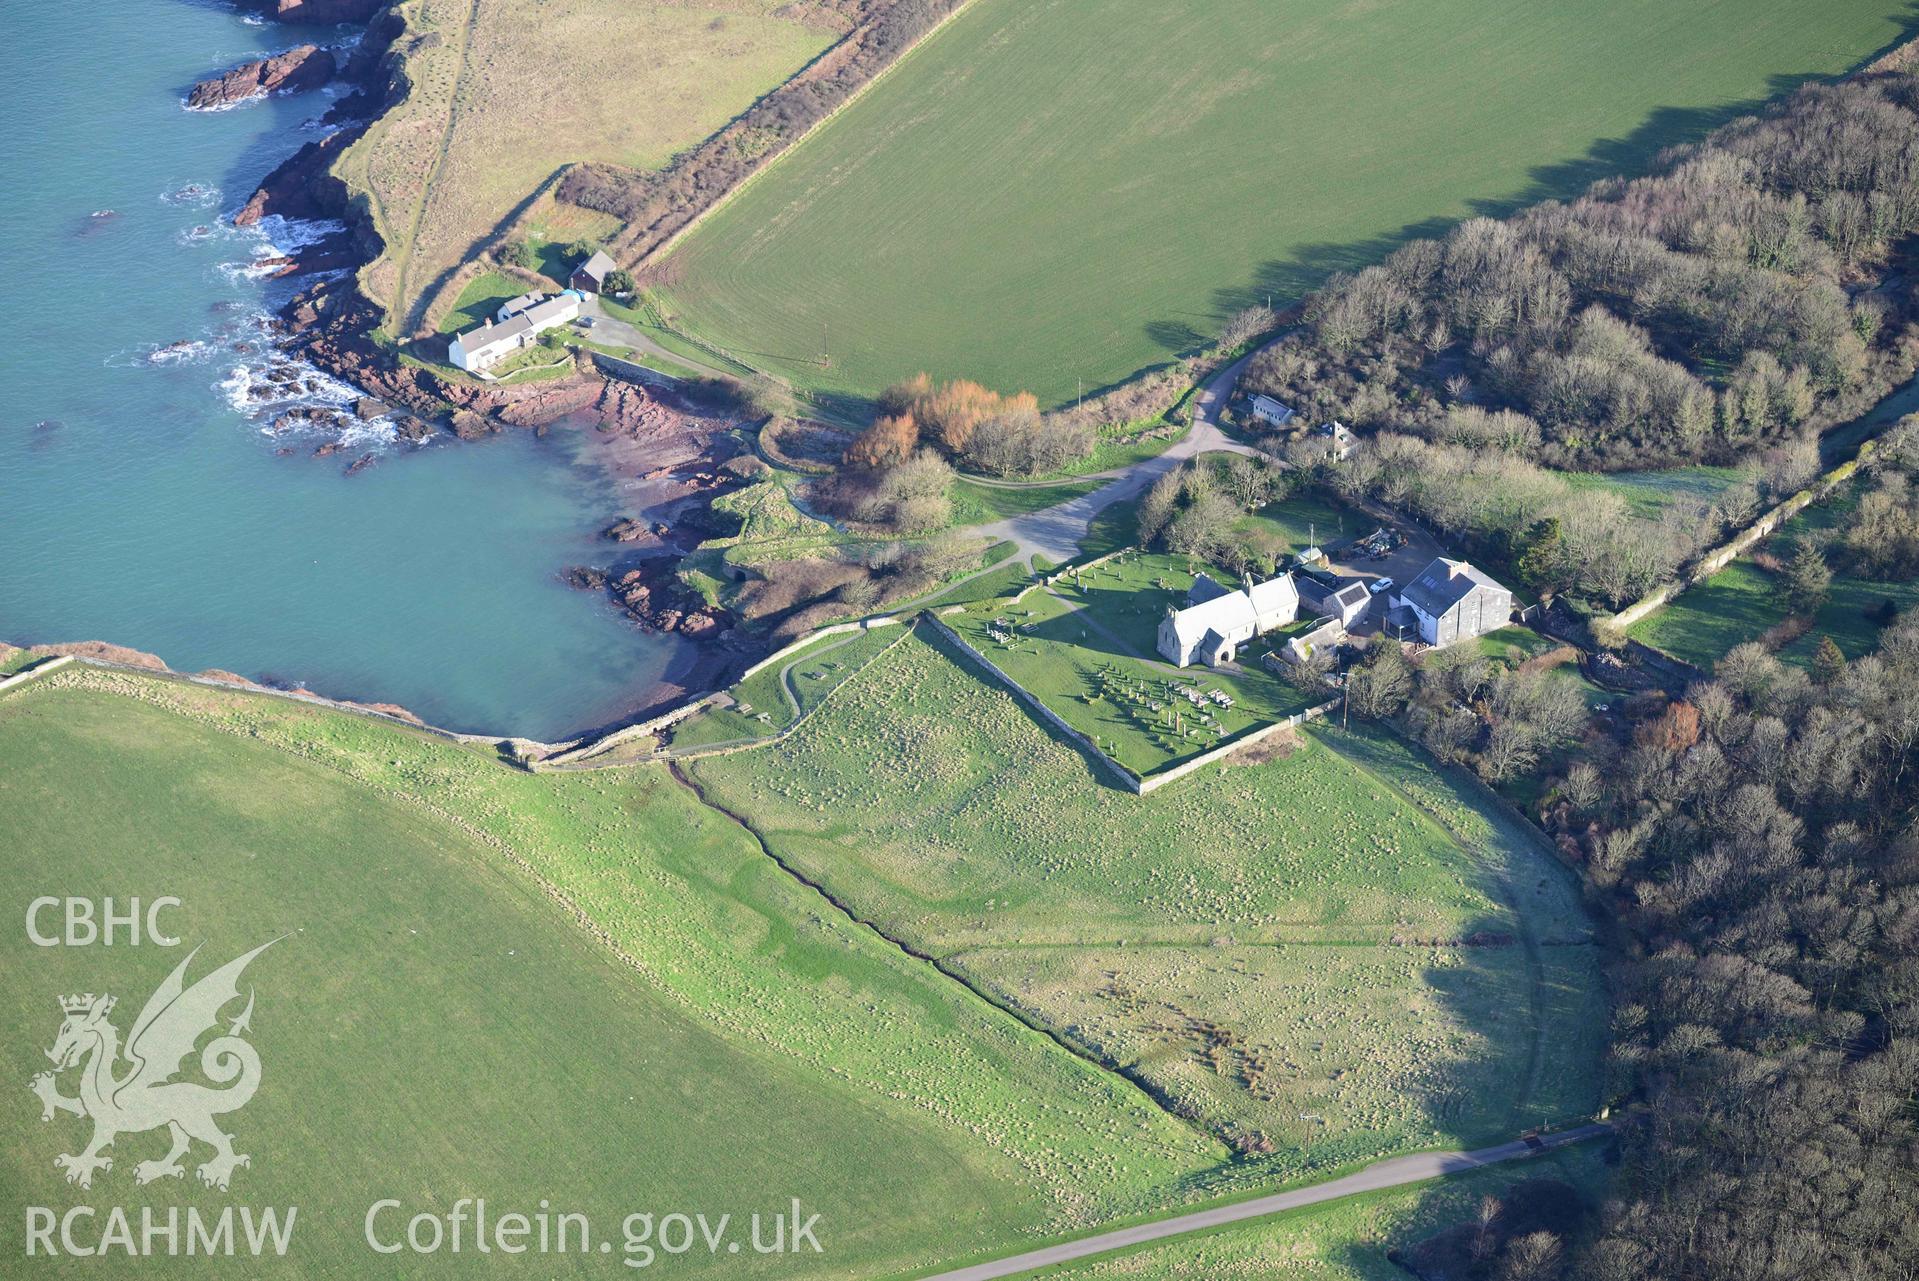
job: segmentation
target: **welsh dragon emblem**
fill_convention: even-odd
[[[233,1151],[232,1136],[222,1131],[215,1118],[242,1108],[253,1097],[262,1075],[259,1054],[245,1039],[255,1003],[250,989],[244,1009],[199,1052],[200,1071],[219,1088],[176,1079],[204,1033],[218,1028],[221,1011],[240,996],[238,983],[243,970],[271,941],[186,986],[185,973],[199,949],[195,948],[146,1001],[122,1047],[119,1031],[109,1018],[117,1002],[110,994],[62,996],[63,1023],[48,1056],[55,1068],[35,1076],[29,1086],[43,1103],[43,1122],[62,1111],[93,1120],[93,1138],[82,1152],[55,1157],[68,1182],[88,1189],[96,1171],[112,1171],[113,1159],[102,1154],[121,1135],[167,1127],[173,1145],[163,1158],[138,1162],[134,1171],[137,1184],[185,1176],[181,1161],[196,1139],[214,1152],[196,1171],[201,1183],[226,1191],[235,1168],[251,1164],[249,1156]],[[78,1097],[62,1096],[56,1083],[57,1074],[80,1067]]]

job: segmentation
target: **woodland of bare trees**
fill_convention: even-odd
[[[1755,448],[1812,433],[1852,416],[1912,371],[1919,348],[1911,287],[1896,268],[1901,244],[1919,225],[1919,80],[1898,73],[1804,88],[1767,115],[1737,120],[1698,145],[1671,150],[1651,177],[1599,183],[1578,201],[1543,203],[1506,220],[1472,219],[1439,240],[1414,240],[1379,265],[1333,280],[1310,300],[1303,330],[1260,354],[1249,369],[1248,387],[1274,395],[1306,416],[1566,466],[1603,469],[1685,461],[1729,461]]]
[[[1139,501],[1135,520],[1139,543],[1210,560],[1242,573],[1273,574],[1293,550],[1290,543],[1276,533],[1254,524],[1241,527],[1239,518],[1285,496],[1299,484],[1300,475],[1263,458],[1241,455],[1225,455],[1192,460],[1162,475]]]
[[[1840,654],[1804,672],[1754,644],[1739,646],[1681,700],[1637,695],[1612,732],[1589,731],[1577,684],[1546,671],[1510,670],[1467,647],[1429,654],[1414,668],[1395,645],[1374,644],[1346,674],[1353,714],[1395,720],[1443,761],[1467,764],[1495,783],[1534,774],[1552,745],[1579,740],[1571,765],[1547,782],[1541,809],[1607,930],[1613,1021],[1607,1076],[1623,1155],[1603,1205],[1583,1226],[1565,1224],[1524,1250],[1532,1281],[1782,1281],[1812,1277],[1854,1280],[1919,1276],[1919,693],[1919,619],[1888,627],[1877,653],[1848,663]],[[1473,1230],[1468,1224],[1434,1239],[1450,1253]],[[1456,1275],[1505,1275],[1488,1266]]]
[[[1751,644],[1730,652],[1712,683],[1697,688],[1593,766],[1564,816],[1593,894],[1622,931],[1625,952],[1614,968],[1613,1086],[1637,1105],[1613,1199],[1572,1275],[1604,1281],[1912,1277],[1919,1264],[1919,850],[1919,624],[1908,620],[1885,632],[1879,652],[1812,679]]]

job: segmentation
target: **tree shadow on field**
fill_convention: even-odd
[[[1288,255],[1260,263],[1246,282],[1214,290],[1211,314],[1197,326],[1185,321],[1154,320],[1145,326],[1147,336],[1176,356],[1192,354],[1204,344],[1189,337],[1209,327],[1215,333],[1234,313],[1254,305],[1286,306],[1303,298],[1337,272],[1354,272],[1376,263],[1413,239],[1442,237],[1461,222],[1474,217],[1504,218],[1542,201],[1576,199],[1596,183],[1615,178],[1633,178],[1658,170],[1667,149],[1697,142],[1736,118],[1763,113],[1769,105],[1809,83],[1836,79],[1821,73],[1805,72],[1769,76],[1765,95],[1701,107],[1659,107],[1625,136],[1595,139],[1581,155],[1534,165],[1522,187],[1508,194],[1466,200],[1467,213],[1460,217],[1435,217],[1410,223],[1394,231],[1347,242],[1321,242],[1301,246]],[[1859,64],[1865,66],[1919,36],[1919,0],[1913,0],[1894,16],[1900,35]]]
[[[1592,1018],[1597,969],[1585,966],[1595,945],[1590,930],[1551,928],[1559,918],[1529,890],[1538,878],[1565,875],[1547,851],[1514,831],[1510,839],[1478,840],[1440,816],[1454,802],[1487,814],[1495,803],[1384,729],[1319,727],[1309,732],[1319,749],[1334,752],[1359,768],[1355,786],[1412,808],[1444,830],[1457,853],[1450,863],[1464,884],[1497,906],[1437,927],[1445,937],[1425,937],[1433,927],[1398,926],[1380,947],[1405,957],[1418,975],[1418,1007],[1407,1009],[1433,1032],[1406,1038],[1421,1058],[1405,1071],[1407,1098],[1416,1110],[1410,1133],[1429,1125],[1438,1135],[1418,1147],[1471,1150],[1512,1141],[1534,1126],[1581,1123],[1600,1099],[1598,1050],[1578,1020]],[[1317,1153],[1310,1139],[1263,1181],[1254,1155],[1190,1177],[1184,1186],[1197,1197],[1300,1177],[1300,1151],[1317,1169],[1303,1174],[1306,1182],[1350,1170],[1354,1152],[1368,1149],[1362,1136]],[[1424,796],[1425,785],[1409,790],[1401,774],[1409,766],[1430,771],[1440,796]],[[1451,1027],[1481,1044],[1451,1048],[1442,1029]],[[1530,1177],[1538,1168],[1521,1161],[1507,1167],[1515,1180]],[[1276,1059],[1284,1059],[1288,1045],[1261,1047]],[[1586,1062],[1586,1045],[1593,1045],[1595,1058]]]

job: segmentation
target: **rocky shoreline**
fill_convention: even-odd
[[[221,75],[197,83],[187,94],[187,109],[200,111],[217,110],[269,95],[305,92],[321,87],[332,79],[339,67],[332,51],[313,44],[305,44],[267,58],[246,62]]]
[[[294,294],[269,327],[266,340],[279,354],[241,397],[269,404],[277,391],[317,372],[351,387],[360,398],[346,404],[296,405],[273,416],[268,431],[322,433],[311,456],[343,458],[349,476],[376,461],[347,443],[352,428],[375,418],[391,424],[396,443],[416,449],[446,435],[468,442],[509,430],[577,430],[627,496],[623,511],[608,513],[606,563],[563,570],[565,582],[605,595],[642,629],[684,637],[697,645],[666,676],[635,716],[717,687],[754,656],[725,613],[702,600],[677,577],[678,561],[701,540],[706,508],[715,495],[741,482],[724,464],[747,450],[735,431],[738,421],[695,397],[607,378],[581,353],[566,376],[507,386],[450,379],[400,359],[374,338],[385,317],[358,289],[352,273],[383,251],[377,232],[330,170],[337,158],[405,90],[387,56],[406,26],[383,0],[240,0],[241,6],[287,23],[366,23],[364,38],[342,55],[310,43],[236,68],[194,88],[197,105],[209,108],[334,81],[349,89],[321,118],[331,131],[305,145],[266,176],[231,218],[242,229],[273,218],[340,229],[288,253],[257,259],[254,270],[277,277],[319,277]]]

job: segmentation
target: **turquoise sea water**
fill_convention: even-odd
[[[396,702],[445,727],[551,738],[608,721],[646,700],[682,642],[640,633],[604,600],[563,587],[557,570],[606,556],[592,534],[620,505],[605,475],[573,456],[564,433],[542,443],[519,432],[472,446],[450,441],[414,453],[370,441],[329,459],[308,457],[317,439],[274,439],[228,402],[249,359],[231,350],[283,292],[236,271],[265,246],[262,237],[216,226],[274,164],[318,134],[307,127],[331,102],[317,93],[202,114],[182,111],[179,99],[194,80],[261,51],[349,34],[250,24],[228,7],[185,0],[111,0],[94,6],[2,2],[7,39],[0,41],[0,100],[10,107],[0,157],[0,638],[20,642],[98,639],[153,652],[181,671],[219,667],[340,697]],[[153,364],[150,352],[182,339],[199,344],[179,360]],[[348,478],[342,467],[370,448],[383,450],[376,464]],[[218,189],[218,197],[174,194],[191,184]]]

